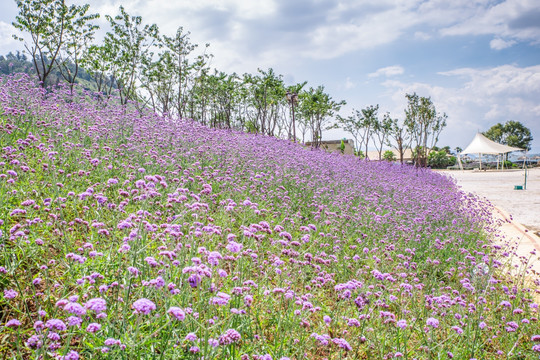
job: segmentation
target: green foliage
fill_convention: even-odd
[[[320,86],[316,88],[309,87],[310,89],[299,94],[300,104],[298,109],[302,119],[310,130],[312,135],[312,146],[318,147],[322,138],[322,133],[329,121],[329,117],[332,117],[346,102],[342,100],[338,102],[334,101],[331,96],[324,91],[324,86]]]
[[[109,15],[105,16],[112,30],[106,33],[103,44],[104,50],[102,53],[115,81],[121,100],[124,104],[128,101],[137,99],[136,88],[137,77],[140,73],[143,62],[152,57],[151,47],[158,41],[158,27],[154,24],[151,25],[147,24],[143,25],[141,16],[132,16],[127,13],[123,6],[119,6],[120,14],[113,18]]]
[[[15,39],[23,42],[26,49],[29,53],[33,62],[36,73],[43,86],[47,86],[47,79],[54,67],[58,66],[60,72],[69,83],[73,84],[77,75],[77,70],[73,73],[66,65],[68,61],[78,66],[78,61],[84,50],[92,39],[97,26],[90,22],[100,16],[96,14],[86,15],[90,5],[66,5],[65,0],[16,0],[19,13],[12,25],[21,32],[26,32],[30,34],[31,41],[27,42],[24,38],[14,35]]]
[[[11,52],[6,55],[7,56],[0,55],[0,73],[4,74],[29,73],[33,71],[32,66],[28,59],[24,53],[22,55],[18,50],[16,54],[14,54]]]
[[[373,137],[374,132],[374,128],[378,126],[379,122],[377,115],[379,108],[378,103],[375,107],[371,105],[361,110],[353,110],[353,114],[347,117],[337,116],[337,125],[341,126],[345,131],[352,135],[355,142],[356,151],[364,154],[367,154],[370,139]],[[365,153],[360,150],[364,148],[365,149]]]
[[[396,161],[396,157],[393,151],[389,150],[386,150],[383,154],[383,156],[382,156],[385,161],[389,161],[390,162]]]
[[[510,146],[530,150],[533,138],[530,130],[521,123],[516,121],[510,120],[504,124],[498,123],[482,134],[488,138],[496,142]]]
[[[400,123],[398,119],[391,119],[390,128],[388,134],[387,145],[392,146],[398,151],[399,155],[399,159],[402,164],[404,161],[404,155],[405,151],[410,145],[411,135],[408,131],[408,129],[405,125]],[[394,142],[390,142],[391,138]]]
[[[380,161],[382,158],[382,150],[384,146],[388,141],[389,136],[393,126],[395,124],[395,120],[391,118],[389,113],[385,113],[382,120],[375,118],[373,124],[374,140],[375,146],[378,152]]]
[[[428,164],[431,168],[435,168],[440,169],[455,165],[456,161],[456,157],[448,155],[447,149],[443,148],[443,149],[430,152],[428,156]]]
[[[440,115],[437,111],[430,97],[421,97],[414,93],[412,94],[406,94],[408,105],[405,111],[406,116],[405,125],[407,127],[412,139],[414,148],[418,149],[415,155],[415,162],[416,166],[427,166],[427,149],[435,146],[438,140],[439,135],[446,125],[447,115],[445,114]]]

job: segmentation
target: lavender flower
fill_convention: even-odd
[[[11,328],[16,328],[20,326],[21,324],[19,320],[15,319],[10,319],[5,325],[6,327]]]
[[[31,349],[39,349],[42,347],[43,343],[40,338],[40,337],[36,335],[32,335],[26,342],[26,346],[30,348]]]
[[[230,344],[239,342],[241,340],[241,336],[239,332],[234,329],[228,329],[226,332],[219,337],[218,341],[220,345],[228,345]]]
[[[148,315],[150,312],[156,309],[156,305],[151,301],[147,299],[143,298],[141,298],[133,303],[132,306],[136,313],[140,313]]]
[[[80,326],[83,320],[79,317],[73,316],[69,316],[67,320],[68,320],[68,326]]]
[[[12,299],[18,296],[18,292],[12,289],[6,289],[8,290],[4,290],[4,297],[7,299]]]
[[[98,332],[101,328],[101,325],[97,323],[91,323],[87,326],[86,331],[90,333],[94,333]]]
[[[191,274],[188,278],[189,285],[193,288],[197,288],[201,281],[201,279],[200,275],[196,274]]]
[[[91,310],[97,313],[105,312],[106,308],[106,302],[104,299],[100,298],[94,298],[89,300],[88,300],[85,305],[86,309]]]
[[[396,326],[402,329],[403,329],[407,328],[407,324],[406,320],[402,320],[404,319],[397,321]]]
[[[351,351],[352,349],[352,347],[350,345],[345,339],[341,338],[335,338],[331,340],[333,341],[332,342],[340,347],[346,351]]]
[[[69,353],[59,359],[64,360],[79,360],[80,356],[79,355],[76,351],[72,350]]]
[[[74,302],[69,302],[71,303],[66,304],[63,309],[67,312],[74,315],[81,316],[86,314],[86,310],[83,306],[78,303]]]
[[[427,325],[432,327],[434,328],[438,328],[439,324],[439,321],[437,319],[433,318],[428,318],[426,322]]]
[[[185,319],[185,313],[181,308],[177,307],[170,307],[168,311],[166,312],[168,313],[175,317],[177,320],[182,321]]]
[[[243,247],[243,245],[232,240],[227,244],[226,249],[230,251],[230,252],[237,253],[241,251]]]
[[[51,330],[64,331],[67,329],[65,324],[62,320],[56,319],[53,319],[49,320],[45,323],[45,327]]]

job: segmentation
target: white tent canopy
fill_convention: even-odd
[[[458,160],[460,168],[463,169],[461,162],[460,155],[465,154],[478,154],[480,161],[480,170],[482,167],[482,154],[493,154],[495,155],[504,154],[515,151],[521,151],[526,150],[520,148],[504,145],[493,141],[489,139],[479,132],[478,132],[466,149],[461,152],[458,156]],[[499,157],[497,163],[497,170],[499,167]],[[503,170],[504,168],[504,161],[503,163]]]
[[[461,154],[502,154],[514,151],[519,151],[526,150],[520,148],[507,146],[507,145],[500,144],[489,139],[482,134],[478,132],[475,137],[465,150],[462,151]]]

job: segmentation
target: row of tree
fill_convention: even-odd
[[[405,95],[408,101],[404,121],[394,118],[387,112],[380,119],[378,115],[379,105],[367,107],[359,111],[355,110],[352,115],[346,117],[338,116],[336,127],[341,127],[352,136],[360,155],[367,155],[369,145],[373,144],[378,153],[378,160],[383,159],[383,149],[387,146],[393,146],[399,154],[400,160],[403,164],[405,151],[409,149],[414,149],[413,153],[414,163],[420,166],[427,166],[430,149],[434,148],[442,131],[447,124],[447,115],[438,113],[430,97],[422,97],[414,93]],[[361,150],[365,148],[365,153]]]
[[[190,41],[190,34],[179,27],[174,36],[161,35],[157,24],[145,24],[140,16],[132,16],[121,6],[117,16],[105,15],[109,28],[100,44],[95,41],[95,34],[99,27],[95,22],[101,15],[89,13],[89,5],[69,5],[63,0],[16,0],[19,12],[13,25],[20,31],[29,35],[27,40],[15,37],[24,43],[38,78],[44,87],[55,84],[50,80],[56,73],[66,81],[72,91],[83,75],[101,97],[117,95],[123,104],[132,103],[142,108],[148,107],[157,112],[171,117],[190,118],[209,126],[235,129],[303,141],[309,139],[314,148],[320,145],[323,130],[340,126],[354,138],[358,154],[375,144],[381,160],[383,148],[392,144],[398,151],[402,162],[405,149],[413,147],[415,151],[415,164],[427,166],[428,152],[437,142],[440,133],[446,125],[446,115],[437,113],[431,99],[413,94],[407,94],[408,104],[402,123],[388,114],[378,117],[379,106],[369,106],[345,118],[337,114],[346,101],[335,101],[322,86],[308,87],[306,82],[290,85],[285,84],[282,76],[271,70],[260,70],[255,74],[228,74],[209,67],[212,55],[208,53],[208,43],[202,50]]]
[[[161,35],[157,24],[144,24],[141,16],[132,16],[121,6],[117,16],[105,16],[110,29],[106,33],[101,43],[95,43],[95,34],[99,27],[94,23],[101,15],[89,13],[89,5],[67,5],[65,0],[16,0],[19,12],[13,25],[19,30],[29,35],[29,41],[17,36],[24,44],[39,80],[44,87],[51,85],[51,74],[59,73],[71,88],[78,82],[81,73],[88,74],[93,80],[93,88],[102,96],[118,95],[123,104],[131,102],[141,107],[149,107],[159,113],[174,117],[194,119],[206,125],[223,128],[231,128],[274,136],[292,138],[297,126],[304,142],[308,133],[315,147],[319,145],[325,125],[345,102],[333,100],[323,86],[307,87],[306,82],[286,86],[281,75],[276,74],[272,69],[260,70],[255,74],[229,74],[210,68],[211,54],[207,53],[208,43],[202,51],[196,52],[198,45],[191,42],[189,35],[181,26],[173,36]],[[293,130],[292,118],[299,120]],[[296,96],[287,98],[288,93]]]

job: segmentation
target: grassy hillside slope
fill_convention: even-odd
[[[45,94],[26,76],[1,78],[0,94],[0,352],[11,358],[112,359],[321,359],[456,358],[525,359],[538,357],[538,306],[533,300],[533,291],[522,284],[523,276],[507,277],[505,266],[510,254],[493,243],[489,205],[459,191],[452,180],[426,170],[309,150],[293,143],[269,137],[206,128],[188,120],[179,121],[146,114],[83,94],[72,98],[60,92]]]

